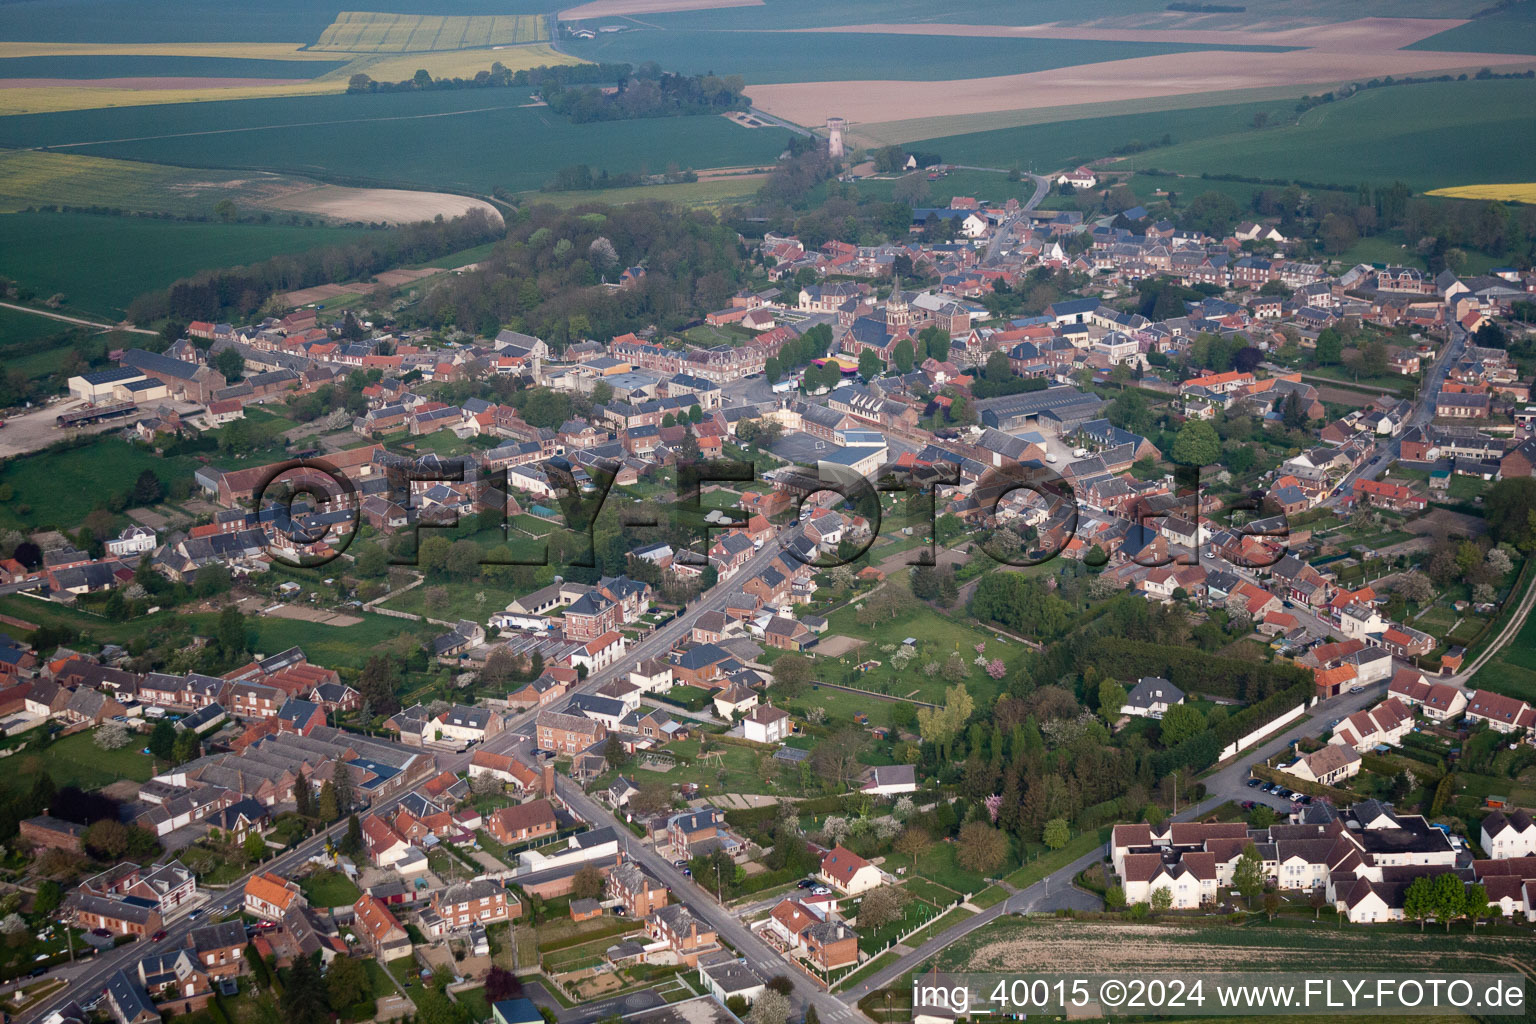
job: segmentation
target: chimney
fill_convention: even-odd
[[[544,763],[542,770],[542,795],[547,798],[553,798],[555,794],[555,769],[553,761],[549,760]]]

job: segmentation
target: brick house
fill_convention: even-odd
[[[636,920],[643,920],[658,909],[667,905],[670,897],[670,891],[633,862],[627,862],[614,868],[608,875],[606,891],[609,898],[621,900],[627,914]]]
[[[515,897],[509,901],[507,891],[500,883],[484,879],[450,886],[433,894],[432,908],[438,914],[445,929],[450,931],[465,928],[474,923],[485,925],[516,919],[521,916],[521,903]]]
[[[677,857],[692,857],[699,851],[695,849],[698,845],[719,838],[724,828],[724,815],[717,808],[704,807],[693,811],[675,815],[668,820],[667,831],[668,839]]]
[[[545,711],[537,716],[537,749],[552,751],[558,754],[575,754],[587,749],[604,739],[608,729],[600,722],[584,716]]]
[[[207,925],[194,929],[188,935],[188,944],[202,971],[213,979],[238,976],[242,971],[244,964],[243,954],[248,941],[244,925],[239,921],[227,921]]]
[[[384,903],[375,897],[364,894],[354,905],[354,931],[379,961],[384,962],[411,955],[413,944],[408,934]]]
[[[45,815],[40,815],[22,821],[19,826],[21,838],[34,846],[65,850],[80,853],[82,846],[82,839],[86,826]]]
[[[557,830],[557,821],[553,806],[549,800],[543,798],[497,810],[486,818],[486,828],[498,841],[506,845],[525,842],[542,837],[554,835]]]
[[[671,904],[657,909],[646,918],[646,932],[653,940],[665,942],[673,953],[686,965],[695,966],[701,955],[719,947],[716,931],[700,920],[683,904]]]

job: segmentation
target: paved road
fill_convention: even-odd
[[[825,992],[800,971],[788,964],[780,954],[761,939],[729,908],[718,903],[707,894],[703,885],[695,886],[678,868],[648,845],[628,841],[628,831],[621,826],[627,854],[686,902],[692,912],[716,930],[717,934],[764,976],[785,975],[794,982],[793,1000],[799,1007],[814,1005],[822,1021],[843,1021],[863,1017],[861,1012]],[[561,776],[556,779],[557,794],[580,816],[591,822],[613,820],[609,811],[585,793],[569,778]]]
[[[1003,222],[993,234],[985,252],[982,262],[984,264],[994,258],[1010,234],[1013,226],[1021,218],[1025,217],[1038,206],[1048,193],[1050,185],[1049,179],[1041,175],[1031,174],[1036,186],[1035,192],[1019,209],[1014,215]]]
[[[1399,436],[1378,443],[1376,454],[1362,466],[1345,475],[1339,484],[1339,494],[1322,502],[1323,507],[1337,508],[1342,505],[1356,479],[1375,480],[1401,456],[1401,434],[1414,427],[1424,427],[1434,419],[1434,398],[1441,389],[1451,366],[1460,358],[1469,336],[1457,326],[1453,340],[1443,348],[1436,362],[1432,364],[1414,401],[1413,411]]]
[[[225,890],[211,893],[210,898],[197,910],[166,926],[166,936],[159,944],[138,940],[52,971],[47,976],[64,978],[70,982],[61,992],[35,1007],[15,1016],[16,1021],[38,1020],[69,1001],[87,1001],[98,995],[112,973],[133,964],[153,950],[184,947],[188,931],[218,919],[225,913],[242,905],[245,882],[256,873],[269,871],[286,876],[323,847],[326,837],[346,828],[343,820],[237,879]]]

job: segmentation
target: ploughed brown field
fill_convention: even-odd
[[[1355,81],[1372,78],[1536,65],[1536,57],[1521,55],[1397,50],[1402,35],[1390,34],[1374,47],[1368,37],[1354,36],[1353,49],[1345,49],[1346,41],[1336,40],[1326,49],[1317,47],[1280,53],[1211,51],[1143,57],[1013,75],[934,82],[872,80],[754,85],[749,90],[756,108],[803,125],[821,124],[828,116],[839,116],[860,124],[1139,100],[1148,98]]]

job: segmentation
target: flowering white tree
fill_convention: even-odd
[[[104,750],[112,750],[121,749],[129,743],[129,736],[127,726],[121,722],[110,720],[101,725],[95,732],[94,741],[97,746]]]
[[[852,834],[853,828],[847,818],[840,816],[829,816],[823,823],[823,835],[827,843],[833,845],[839,844]]]

